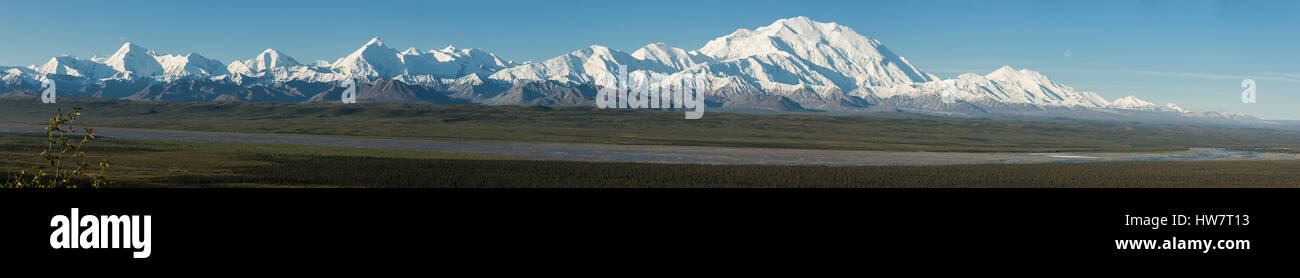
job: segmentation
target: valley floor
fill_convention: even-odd
[[[1067,120],[1011,121],[975,119],[713,113],[700,120],[682,120],[680,113],[572,107],[563,108],[461,105],[361,104],[189,103],[69,99],[50,106],[29,100],[0,100],[0,172],[34,166],[43,139],[39,133],[57,108],[83,107],[77,126],[93,126],[101,138],[85,149],[91,162],[107,157],[114,165],[109,176],[121,187],[259,187],[264,186],[427,187],[1297,187],[1300,182],[1300,131]]]
[[[684,120],[679,112],[581,107],[541,107],[370,103],[346,104],[214,103],[142,102],[95,99],[60,99],[58,104],[44,104],[32,99],[0,99],[0,122],[32,126],[48,123],[56,108],[68,112],[74,104],[83,108],[78,124],[98,128],[123,128],[289,135],[312,135],[445,141],[579,143],[603,145],[644,145],[866,151],[939,152],[1078,153],[1112,152],[1116,153],[1185,151],[1191,148],[1261,149],[1274,148],[1300,149],[1300,131],[1213,126],[1192,126],[1128,122],[1065,120],[1018,121],[956,118],[913,117],[897,118],[854,115],[710,113],[701,120]]]
[[[1264,160],[1260,157],[1210,161],[1153,161],[905,166],[851,166],[590,162],[566,160],[534,160],[512,154],[498,155],[476,152],[450,152],[393,148],[364,148],[316,145],[192,140],[158,140],[103,138],[87,149],[90,161],[108,157],[114,164],[110,176],[116,187],[502,187],[510,188],[599,187],[1031,187],[1298,187],[1300,183],[1300,160]],[[34,153],[43,138],[38,134],[0,132],[0,171],[28,167],[37,161]],[[1232,151],[1197,151],[1163,156],[1199,156]]]
[[[101,137],[131,139],[247,143],[262,143],[428,152],[475,154],[525,160],[546,160],[602,162],[768,165],[878,166],[962,165],[966,164],[1076,162],[1167,161],[1300,160],[1300,154],[1240,151],[1209,148],[1196,148],[1186,151],[1144,152],[1033,153],[1021,152],[926,152],[833,150],[650,145],[569,143],[422,140],[274,134],[259,134],[118,128],[97,128],[97,134]],[[44,127],[0,122],[0,132],[37,133]]]

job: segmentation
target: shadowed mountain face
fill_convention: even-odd
[[[85,85],[79,88],[61,85],[59,87],[59,94],[73,97],[87,97],[117,99],[121,99],[129,97],[150,86],[152,82],[132,80],[107,80],[102,82]],[[65,88],[75,88],[71,93],[64,93]]]
[[[498,95],[484,102],[484,104],[495,105],[531,105],[554,106],[594,106],[594,100],[598,92],[598,88],[589,84],[575,85],[567,85],[554,81],[542,81],[540,82],[526,82],[513,87]]]
[[[185,79],[162,84],[155,84],[149,85],[129,96],[122,98],[127,100],[142,101],[220,102],[300,102],[305,99],[304,94],[295,88],[281,84],[277,85],[242,85],[224,81],[216,80]],[[114,89],[113,85],[104,88]],[[121,88],[126,91],[131,88]]]
[[[396,80],[382,79],[368,83],[361,83],[356,85],[356,96],[357,102],[380,102],[403,103],[439,104],[449,104],[464,103],[452,99],[443,92],[420,86],[408,84]],[[341,101],[345,87],[335,86],[312,96],[302,102],[320,103]]]

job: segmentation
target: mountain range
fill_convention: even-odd
[[[356,50],[332,62],[303,63],[273,48],[243,60],[224,63],[193,53],[183,55],[161,54],[128,42],[111,55],[86,59],[70,56],[53,57],[44,64],[21,67],[0,67],[0,96],[39,95],[42,80],[55,80],[59,97],[96,97],[139,101],[338,102],[344,89],[341,80],[358,79],[357,98],[359,102],[392,102],[495,105],[590,106],[602,84],[597,77],[618,72],[619,66],[626,66],[632,86],[690,75],[702,86],[709,110],[760,113],[900,113],[971,117],[1006,116],[1036,116],[1096,119],[1191,121],[1265,122],[1243,114],[1187,111],[1174,104],[1158,105],[1130,96],[1109,100],[1096,93],[1082,91],[1057,83],[1038,72],[1006,66],[985,75],[970,73],[946,80],[925,72],[877,41],[843,25],[813,21],[806,17],[793,17],[751,30],[741,29],[710,41],[697,50],[686,50],[655,42],[629,53],[596,44],[540,62],[514,63],[482,49],[448,47],[421,51],[413,47],[399,52],[375,37]],[[952,93],[953,101],[943,101],[944,92]]]

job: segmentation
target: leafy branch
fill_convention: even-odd
[[[94,129],[86,127],[81,128],[82,134],[79,139],[75,138],[79,130],[72,125],[81,115],[81,106],[74,106],[72,112],[64,113],[62,109],[58,109],[43,133],[45,139],[41,152],[36,156],[42,161],[34,165],[29,169],[24,169],[13,175],[4,183],[2,187],[23,188],[74,188],[79,186],[76,179],[87,175],[91,176],[90,187],[102,187],[110,184],[106,173],[112,166],[106,158],[102,158],[97,162],[98,170],[92,173],[87,173],[91,168],[82,147],[96,138]],[[75,162],[69,160],[80,160]]]

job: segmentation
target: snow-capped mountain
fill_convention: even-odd
[[[435,70],[434,72],[447,76],[463,76],[469,74],[491,74],[508,67],[515,66],[514,62],[504,61],[494,54],[484,50],[475,48],[456,48],[453,44],[438,50],[430,50],[425,53],[426,56],[432,56],[434,61],[443,65],[444,70]]]
[[[1038,72],[1004,67],[986,75],[966,74],[952,80],[942,80],[921,70],[877,41],[839,24],[816,22],[803,16],[779,20],[770,25],[751,30],[742,29],[710,41],[698,50],[688,51],[661,43],[650,44],[630,54],[596,45],[545,61],[504,69],[489,78],[511,82],[550,80],[573,84],[596,83],[599,75],[616,73],[618,66],[627,66],[633,84],[655,77],[665,79],[687,74],[699,79],[715,102],[736,107],[766,103],[780,105],[756,110],[780,108],[844,111],[868,109],[875,102],[898,97],[918,102],[935,102],[940,92],[954,87],[959,98],[971,101],[1047,106],[1111,108],[1109,101],[1095,93],[1078,91],[1054,82]],[[942,105],[927,103],[915,106],[942,109]],[[792,105],[779,99],[785,99],[796,104]]]
[[[39,66],[34,66],[30,69],[43,74],[60,75],[64,75],[94,79],[106,78],[116,73],[117,71],[105,64],[99,63],[70,56],[60,56],[51,58],[47,63]]]
[[[712,57],[700,54],[697,52],[688,52],[682,49],[669,46],[662,42],[659,42],[647,45],[633,52],[631,56],[636,59],[651,62],[655,64],[663,65],[677,71],[685,70],[695,65],[714,61]]]
[[[372,39],[356,51],[330,64],[331,67],[348,76],[372,79],[389,79],[398,78],[409,81],[421,81],[430,82],[438,78],[455,78],[470,74],[490,74],[512,65],[502,61],[492,53],[477,49],[456,49],[453,45],[443,49],[420,52],[413,47],[401,52],[387,46],[377,37]]]
[[[492,78],[510,81],[527,80],[554,80],[566,82],[590,82],[601,74],[615,72],[618,65],[628,66],[629,73],[641,70],[668,74],[685,71],[727,79],[732,76],[740,77],[756,88],[774,90],[789,90],[791,85],[810,85],[824,88],[833,87],[846,92],[865,86],[881,87],[904,86],[915,83],[933,81],[937,78],[920,70],[873,39],[860,35],[850,28],[833,23],[819,23],[803,17],[778,20],[774,24],[751,31],[744,29],[708,42],[703,48],[689,52],[660,43],[650,44],[630,54],[596,45],[539,63],[510,68],[497,73]]]
[[[230,73],[242,74],[251,76],[263,74],[271,72],[285,72],[291,68],[305,66],[296,60],[273,49],[266,49],[260,54],[251,59],[232,62],[227,68]]]
[[[786,84],[805,84],[838,87],[846,92],[861,86],[899,86],[914,83],[932,81],[938,79],[919,70],[904,58],[892,52],[878,41],[859,34],[850,28],[834,23],[815,22],[804,16],[778,20],[770,25],[752,30],[740,29],[729,35],[712,40],[696,52],[713,58],[756,80]]]
[[[1055,82],[1039,72],[1007,66],[982,75],[970,73],[946,80],[925,72],[879,42],[846,26],[794,16],[751,30],[743,28],[712,40],[692,51],[658,42],[627,52],[595,44],[545,61],[516,64],[483,49],[448,47],[423,51],[413,47],[400,51],[390,47],[377,37],[332,62],[321,60],[306,64],[272,48],[248,58],[224,64],[195,53],[184,55],[161,55],[136,44],[126,43],[110,55],[85,59],[69,56],[53,57],[44,64],[21,67],[0,67],[0,96],[32,94],[43,79],[58,81],[60,92],[76,97],[101,97],[151,101],[236,101],[325,102],[341,93],[344,79],[360,81],[359,100],[368,101],[439,103],[476,103],[490,105],[590,105],[599,86],[613,86],[621,66],[626,66],[629,86],[693,79],[713,110],[772,112],[903,112],[976,116],[998,114],[1031,115],[1102,115],[1121,118],[1132,113],[1160,113],[1190,118],[1251,119],[1240,114],[1186,111],[1173,103],[1161,106],[1130,96],[1110,101],[1096,93],[1083,91]],[[949,92],[956,102],[941,97]]]
[[[341,72],[352,76],[379,79],[386,79],[396,77],[406,73],[406,67],[402,58],[402,54],[392,48],[386,47],[381,40],[377,37],[372,39],[360,48],[350,54],[331,63],[331,66]]]
[[[586,48],[538,63],[532,63],[504,69],[491,75],[489,78],[513,82],[554,80],[570,84],[594,83],[598,77],[606,74],[613,76],[619,73],[619,66],[626,66],[628,72],[648,71],[659,73],[666,73],[677,72],[672,67],[652,60],[644,60],[622,51],[614,50],[604,46],[593,45]]]
[[[1112,102],[1112,106],[1117,108],[1132,109],[1138,110],[1143,109],[1153,109],[1157,107],[1155,104],[1140,99],[1135,96],[1131,95],[1126,97],[1120,98]]]
[[[163,68],[162,78],[171,80],[189,77],[203,77],[222,76],[228,74],[227,65],[215,60],[209,59],[197,53],[192,53],[184,56],[178,55],[166,55],[156,56],[156,59]]]
[[[1155,104],[1138,98],[1131,95],[1129,96],[1117,99],[1111,102],[1110,108],[1132,110],[1170,112],[1182,113],[1189,112],[1175,104],[1171,103],[1161,106]]]
[[[256,84],[281,83],[293,81],[314,82],[321,82],[325,83],[338,81],[348,76],[334,68],[330,67],[328,63],[312,65],[303,65],[295,59],[279,51],[272,49],[267,49],[250,59],[239,61],[235,61],[225,67],[230,74],[225,79],[238,84]]]
[[[93,57],[91,60],[97,63],[106,65],[125,77],[135,76],[142,77],[160,76],[163,72],[163,67],[155,53],[138,45],[129,42],[124,44],[113,55],[106,57]]]
[[[1109,107],[1111,103],[1096,93],[1079,91],[1071,87],[1060,84],[1035,71],[1024,69],[1017,70],[1009,66],[1005,66],[985,75],[980,75],[971,73],[963,74],[954,79],[938,80],[916,84],[916,86],[901,86],[893,88],[872,88],[868,94],[874,97],[884,99],[899,97],[919,99],[929,96],[936,96],[945,91],[951,91],[956,98],[966,102],[985,103],[1016,104],[1038,106],[1102,108]]]
[[[226,65],[218,61],[210,59],[196,53],[184,55],[159,55],[153,51],[132,43],[125,43],[112,55],[105,57],[97,56],[88,60],[70,56],[61,56],[52,58],[46,63],[39,66],[34,65],[27,67],[38,73],[46,75],[62,75],[83,78],[89,81],[105,79],[111,79],[132,80],[138,78],[155,78],[162,81],[170,81],[182,78],[222,76],[228,74]]]

